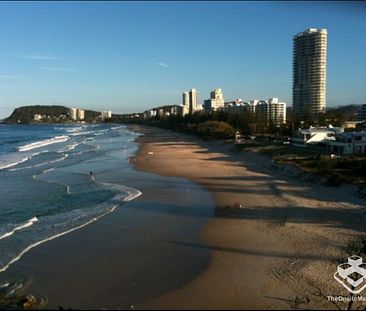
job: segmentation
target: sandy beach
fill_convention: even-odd
[[[348,296],[348,293],[333,277],[338,265],[344,262],[350,254],[358,251],[357,247],[351,248],[354,242],[365,236],[365,202],[357,197],[355,188],[348,186],[333,188],[306,181],[295,174],[289,174],[274,168],[270,159],[255,152],[234,151],[232,143],[202,141],[193,137],[157,128],[135,126],[131,129],[146,134],[137,139],[141,145],[135,160],[135,167],[140,170],[167,176],[184,177],[196,182],[209,192],[214,200],[216,209],[216,216],[205,226],[202,237],[206,244],[180,243],[182,249],[210,249],[212,258],[209,267],[191,282],[176,290],[140,305],[141,308],[158,309],[192,309],[196,308],[221,309],[291,309],[295,308],[318,309],[346,308],[348,303],[328,301],[327,296]],[[354,303],[352,307],[357,307],[361,303]]]

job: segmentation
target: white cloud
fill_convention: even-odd
[[[169,67],[168,64],[161,62],[157,62],[159,63],[155,63],[158,65],[164,67]]]
[[[64,58],[62,57],[46,55],[38,54],[5,54],[8,56],[20,58],[36,60],[63,60]]]

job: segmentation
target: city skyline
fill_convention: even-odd
[[[350,104],[364,104],[366,100],[364,85],[366,67],[363,57],[366,43],[361,39],[366,30],[366,22],[363,16],[366,11],[365,3],[326,2],[228,2],[168,2],[135,2],[79,3],[40,2],[24,3],[0,3],[0,25],[3,32],[0,43],[3,48],[0,54],[0,119],[8,116],[14,108],[25,105],[40,105],[58,104],[102,111],[109,108],[117,113],[139,112],[160,105],[181,104],[182,90],[196,88],[199,93],[199,101],[201,105],[213,88],[223,88],[226,100],[238,98],[246,99],[279,97],[291,107],[292,103],[292,39],[295,34],[309,28],[328,28],[327,107]]]

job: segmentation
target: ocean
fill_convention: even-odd
[[[139,134],[129,131],[125,126],[98,124],[75,124],[73,125],[0,125],[0,274],[5,271],[31,249],[43,243],[83,227],[114,211],[128,201],[132,200],[142,194],[139,190],[107,177],[117,170],[123,174],[123,170],[130,168],[129,157],[135,154],[137,146],[134,140]],[[4,289],[11,284],[1,280],[0,288]]]

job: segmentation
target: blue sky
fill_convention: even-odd
[[[277,97],[291,105],[292,55],[292,36],[308,28],[328,28],[327,104],[331,106],[353,103],[366,103],[366,3],[332,2],[0,2],[0,118],[8,116],[14,108],[23,105],[42,104],[59,104],[99,110],[109,109],[121,113],[145,110],[150,107],[168,104],[181,104],[181,92],[194,87],[198,89],[200,102],[208,97],[210,91],[218,86],[222,88],[226,100],[239,98],[246,99]]]

